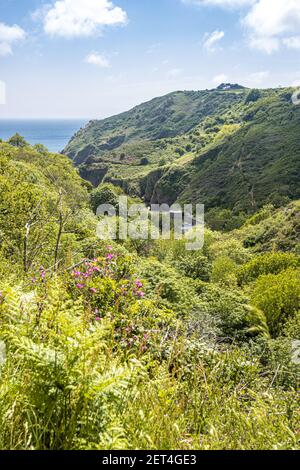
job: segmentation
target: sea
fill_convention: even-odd
[[[89,121],[87,120],[65,120],[59,119],[55,120],[35,119],[20,120],[10,119],[0,119],[0,139],[7,140],[17,132],[21,135],[32,145],[39,143],[44,145],[50,152],[60,153],[65,147],[73,135]]]

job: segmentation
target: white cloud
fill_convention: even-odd
[[[228,81],[228,77],[227,75],[222,73],[222,74],[217,75],[214,77],[213,78],[213,83],[220,85],[222,83],[224,83]]]
[[[103,68],[110,68],[110,64],[107,58],[104,56],[94,52],[92,52],[85,58],[85,62],[89,64],[97,66]]]
[[[245,18],[245,24],[255,32],[257,36],[262,36],[271,37],[284,34],[294,33],[299,31],[300,23],[300,4],[299,0],[258,0]]]
[[[268,53],[278,50],[282,46],[286,46],[290,48],[298,48],[300,42],[299,37],[295,36],[299,31],[300,27],[300,4],[299,0],[257,0],[255,4],[250,10],[244,19],[243,24],[249,30],[250,36],[250,45],[255,48],[260,49]]]
[[[12,45],[24,39],[26,35],[24,30],[17,25],[9,26],[3,23],[0,23],[0,56],[4,57],[5,56],[12,55]]]
[[[181,0],[185,3],[195,4],[205,6],[212,6],[224,8],[238,8],[236,9],[249,8],[241,22],[248,34],[248,42],[250,47],[263,51],[270,54],[284,47],[292,49],[300,49],[300,38],[299,34],[300,28],[300,0]]]
[[[212,34],[206,33],[204,36],[203,43],[203,47],[209,51],[213,52],[216,48],[217,43],[225,36],[225,33],[222,31],[217,30],[211,33]]]
[[[238,8],[248,6],[253,4],[256,0],[182,0],[183,2],[184,3],[197,4],[199,5],[214,6],[226,8]]]
[[[284,38],[283,40],[283,44],[287,47],[291,49],[300,49],[300,36],[291,36],[293,37]]]
[[[267,53],[268,54],[270,54],[280,49],[280,41],[279,39],[275,37],[259,36],[251,36],[249,39],[249,44],[251,48],[260,50]]]
[[[74,37],[79,37],[83,36],[87,37],[99,34],[104,26],[121,25],[127,23],[127,13],[121,8],[116,6],[109,0],[57,0],[44,14],[44,29],[47,34],[60,36],[69,38]]]

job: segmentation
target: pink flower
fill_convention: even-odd
[[[138,279],[135,283],[136,287],[138,288],[142,288],[143,286],[142,282],[139,280]]]
[[[110,244],[108,247],[107,245],[107,250],[110,251],[114,250],[113,249],[113,248]]]
[[[40,269],[40,274],[42,279],[44,279],[46,275],[46,274],[45,270],[43,266],[41,266]]]
[[[110,254],[107,255],[106,259],[108,260],[112,260],[114,256],[114,255],[110,253]]]
[[[0,298],[3,297],[3,294],[1,290],[0,293]]]
[[[101,318],[100,317],[96,317],[95,320],[97,321],[101,321]]]
[[[145,297],[145,293],[140,291],[138,293],[137,291],[137,296],[141,298],[144,298]]]
[[[82,289],[86,286],[82,284],[78,284],[75,286],[79,289]]]
[[[36,280],[36,279],[37,278],[32,278],[31,281],[34,285],[37,281]]]
[[[97,293],[97,289],[95,288],[91,288],[90,291],[95,294]]]
[[[81,276],[82,273],[79,271],[74,271],[73,274],[73,276],[77,278]]]

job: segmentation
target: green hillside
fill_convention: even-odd
[[[185,250],[185,240],[99,240],[96,235],[97,217],[92,213],[100,197],[112,203],[121,190],[107,183],[96,190],[79,176],[67,157],[50,153],[42,146],[30,147],[19,134],[0,146],[0,450],[16,450],[189,449],[214,450],[299,449],[299,363],[300,311],[299,200],[279,209],[269,204],[249,218],[235,231],[205,229],[205,244],[201,250],[194,252]],[[211,213],[211,224],[221,225],[222,220]],[[183,167],[189,168],[188,158],[180,160]],[[229,223],[226,210],[220,215]]]
[[[292,89],[252,90],[236,87],[227,90],[219,89],[195,92],[176,92],[141,105],[123,114],[100,121],[93,121],[75,135],[64,151],[79,167],[81,175],[96,186],[104,180],[120,186],[127,192],[143,198],[148,202],[202,202],[209,209],[219,207],[232,209],[235,213],[253,213],[267,202],[279,205],[300,197],[300,108],[292,103]]]

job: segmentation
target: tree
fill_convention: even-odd
[[[245,103],[247,104],[249,103],[258,101],[259,98],[260,100],[261,94],[260,90],[256,89],[251,89],[253,90],[250,90],[246,98]]]
[[[29,145],[27,141],[18,133],[17,133],[13,135],[8,141],[9,144],[15,147],[17,147],[21,148],[25,147]]]
[[[217,207],[212,209],[207,213],[206,218],[207,223],[213,230],[222,231],[230,231],[240,227],[244,223],[245,219],[245,213],[234,214],[230,209],[225,209]]]
[[[105,204],[109,204],[117,208],[118,206],[118,199],[119,197],[117,189],[111,184],[102,184],[92,191],[90,196],[92,208],[96,214],[97,208],[101,205]]]
[[[39,153],[43,155],[48,153],[48,149],[42,144],[35,144],[34,147],[35,150]]]

